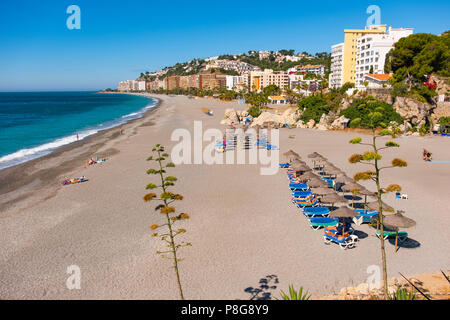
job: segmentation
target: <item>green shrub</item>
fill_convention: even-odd
[[[356,118],[352,120],[351,120],[349,124],[350,129],[351,128],[355,128],[359,127],[359,126],[361,122],[361,118]]]
[[[261,112],[260,108],[256,107],[257,106],[253,106],[251,107],[246,111],[250,114],[253,118],[260,117],[258,116],[262,113]]]
[[[281,298],[284,300],[310,300],[311,297],[312,296],[307,293],[309,292],[303,293],[303,287],[300,287],[299,291],[298,289],[298,292],[295,290],[293,285],[289,285],[289,294],[288,296],[285,292],[281,291]]]
[[[319,96],[311,96],[304,99],[299,102],[299,108],[304,111],[300,118],[303,122],[307,123],[310,119],[314,119],[317,122],[319,122],[321,117],[324,113],[327,114],[331,111],[332,108],[324,98]]]

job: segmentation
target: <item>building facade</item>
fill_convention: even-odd
[[[303,73],[314,73],[314,74],[322,76],[326,74],[327,69],[325,65],[307,65],[305,66],[297,67],[297,71]]]
[[[360,37],[357,41],[357,47],[355,71],[355,86],[358,88],[364,88],[364,76],[369,73],[374,74],[383,74],[384,72],[385,59],[387,54],[394,46],[397,41],[403,37],[407,37],[413,33],[413,29],[409,28],[396,28],[398,29],[389,28],[389,32],[386,34],[370,34]]]
[[[284,71],[274,71],[270,69],[266,69],[263,71],[256,71],[250,72],[249,83],[249,87],[251,90],[259,92],[262,88],[271,85],[275,85],[282,89],[289,88],[289,74]]]
[[[343,84],[344,52],[344,43],[340,43],[332,46],[331,51],[331,65],[329,79],[329,88],[340,88]]]

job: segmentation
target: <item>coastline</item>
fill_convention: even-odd
[[[154,113],[156,113],[161,103],[161,99],[153,96],[144,94],[144,96],[154,99],[156,103],[152,108],[143,113],[141,117],[129,120],[126,122],[97,132],[81,140],[72,142],[57,148],[53,150],[48,154],[0,170],[0,212],[4,211],[22,201],[27,199],[34,191],[21,190],[17,196],[12,194],[32,184],[33,188],[48,188],[52,191],[41,199],[47,199],[56,193],[55,182],[63,179],[71,174],[76,169],[83,165],[90,158],[94,156],[103,157],[109,157],[119,152],[113,148],[102,150],[108,141],[112,141],[121,135],[121,130],[127,137],[131,136],[129,130],[138,127],[148,121]],[[59,162],[63,164],[52,166],[45,166],[45,162]],[[143,95],[130,93],[113,93],[118,94]],[[109,94],[107,93],[100,92],[97,94]],[[48,167],[44,169],[38,169],[41,167]],[[69,153],[73,153],[72,158]]]
[[[193,133],[194,121],[202,121],[203,130],[214,128],[225,130],[219,123],[226,108],[246,108],[233,102],[222,102],[211,99],[189,99],[183,96],[154,96],[162,100],[157,110],[148,117],[127,125],[124,136],[112,129],[103,137],[52,159],[42,161],[27,169],[35,173],[34,180],[13,192],[16,197],[28,196],[10,207],[0,215],[0,297],[19,299],[178,299],[171,263],[154,253],[162,248],[160,242],[151,236],[149,225],[163,223],[163,217],[141,199],[151,178],[145,171],[152,166],[146,160],[155,144],[162,143],[169,152],[176,142],[171,141],[172,130],[183,128]],[[192,243],[192,247],[184,248],[180,253],[183,260],[180,265],[181,279],[188,299],[249,299],[248,287],[260,287],[260,280],[269,275],[276,275],[279,280],[276,290],[270,292],[275,298],[292,283],[314,294],[328,294],[365,281],[368,276],[367,267],[380,264],[378,240],[367,225],[357,226],[361,240],[355,249],[343,251],[334,245],[324,246],[321,231],[312,230],[299,210],[292,204],[285,171],[281,170],[275,175],[261,176],[259,165],[182,165],[170,169],[170,174],[178,178],[174,191],[183,194],[184,199],[176,205],[177,212],[187,212],[192,218],[179,225],[188,231],[179,238]],[[383,184],[398,183],[409,196],[408,201],[386,196],[385,202],[415,220],[418,226],[407,230],[412,240],[395,254],[392,243],[387,242],[388,274],[391,278],[399,274],[412,275],[448,269],[450,257],[444,246],[449,240],[446,228],[450,222],[447,212],[448,204],[445,191],[448,165],[427,163],[421,160],[421,147],[425,146],[431,150],[436,159],[450,159],[450,149],[443,147],[449,142],[443,137],[399,137],[400,148],[393,153],[386,153],[386,162],[397,156],[409,161],[407,168],[393,170],[383,177]],[[365,151],[363,147],[351,145],[348,141],[358,135],[353,132],[323,131],[297,128],[280,130],[280,153],[292,149],[311,165],[307,155],[316,150],[351,176],[362,169],[346,160],[352,153]],[[82,290],[68,290],[65,285],[68,276],[66,270],[69,265],[78,265],[82,273]],[[103,164],[82,168],[90,152],[111,152],[111,158]],[[56,174],[87,175],[89,182],[68,186],[61,186]],[[214,111],[214,116],[209,116],[200,110],[204,106]],[[17,170],[20,179],[25,179],[23,171]],[[44,188],[39,179],[48,179]],[[372,192],[375,186],[365,185]]]

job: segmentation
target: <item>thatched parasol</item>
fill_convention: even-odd
[[[335,179],[335,182],[339,183],[343,183],[354,182],[354,180],[344,174],[343,174],[339,176]]]
[[[364,213],[366,213],[367,209],[367,198],[368,196],[375,197],[377,196],[377,194],[376,192],[372,192],[364,188],[357,193],[364,196],[365,197],[364,202]]]
[[[319,157],[323,157],[319,154],[320,153],[314,152],[310,154],[309,153],[308,158],[313,159],[315,159]]]
[[[397,251],[398,237],[398,229],[401,228],[408,228],[412,227],[416,225],[416,222],[412,219],[406,217],[402,215],[402,211],[397,211],[397,213],[392,215],[388,215],[383,218],[383,223],[386,227],[391,228],[396,230],[395,251],[396,253]]]
[[[308,172],[307,172],[299,176],[298,178],[306,180],[309,180],[318,178],[318,176],[312,172],[310,171]]]
[[[311,171],[312,169],[310,167],[305,164],[300,164],[293,166],[292,164],[291,167],[297,172],[295,173],[300,173],[300,175],[304,173],[305,172]]]
[[[329,217],[334,218],[353,218],[359,215],[358,214],[358,213],[351,209],[346,206],[343,206],[339,208],[330,212]],[[342,234],[344,234],[345,230],[345,223],[346,225],[345,219],[343,219],[343,223]]]
[[[374,210],[379,212],[380,210],[379,204],[377,199],[376,201],[371,202],[366,205],[369,209]],[[382,202],[382,209],[386,211],[393,211],[394,209],[388,205]]]
[[[311,190],[314,194],[318,195],[322,195],[335,194],[334,190],[331,189],[326,187],[320,187],[316,188],[311,188]]]
[[[343,197],[340,196],[336,193],[330,193],[332,194],[325,195],[320,199],[321,203],[330,204],[333,208],[335,203],[346,203],[349,201]]]
[[[284,153],[283,154],[284,157],[290,162],[296,159],[301,159],[300,155],[292,150],[290,148],[290,150]]]
[[[352,218],[358,216],[358,213],[355,211],[351,209],[346,206],[343,206],[339,208],[330,212],[329,216],[333,218]]]

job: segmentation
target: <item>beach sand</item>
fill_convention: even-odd
[[[0,299],[178,299],[178,294],[171,262],[154,253],[163,246],[157,238],[152,238],[149,225],[161,222],[163,216],[142,200],[146,184],[153,180],[145,171],[153,165],[146,160],[156,142],[166,145],[168,151],[175,143],[170,140],[172,130],[186,128],[193,132],[193,120],[202,120],[203,129],[211,128],[226,129],[219,123],[226,108],[245,109],[242,105],[207,99],[189,99],[185,97],[152,95],[162,100],[161,105],[143,118],[135,120],[120,127],[111,129],[88,139],[60,149],[50,155],[0,172]],[[177,205],[177,211],[190,213],[191,219],[179,224],[188,230],[179,238],[191,242],[192,246],[180,250],[180,255],[184,260],[180,263],[181,279],[186,299],[251,299],[248,288],[258,288],[262,279],[271,274],[279,279],[275,289],[262,289],[273,297],[279,297],[279,290],[287,290],[289,284],[304,288],[315,294],[330,294],[339,292],[340,288],[364,282],[368,276],[367,267],[380,264],[379,241],[367,225],[355,227],[361,240],[355,249],[343,251],[336,245],[324,246],[321,231],[312,230],[305,219],[291,202],[286,175],[282,169],[275,175],[260,176],[260,165],[180,165],[169,172],[179,179],[174,190],[185,197]],[[399,137],[401,148],[385,152],[387,160],[398,156],[408,161],[408,168],[385,170],[382,179],[382,184],[399,183],[409,200],[395,199],[393,194],[385,196],[385,201],[417,222],[417,226],[408,230],[411,240],[395,254],[392,243],[387,243],[388,272],[390,277],[397,277],[399,272],[407,275],[448,269],[450,262],[449,241],[449,189],[450,163],[423,163],[421,156],[424,147],[431,151],[435,160],[450,160],[450,139],[443,137]],[[284,129],[279,131],[281,153],[291,149],[297,152],[309,163],[308,154],[314,151],[321,153],[350,176],[365,167],[347,163],[351,154],[364,151],[365,147],[348,144],[349,139],[362,134],[301,129]],[[81,271],[81,290],[66,288],[67,267],[78,265]],[[83,175],[89,178],[89,182],[62,187],[61,182],[65,177],[78,177]],[[110,158],[105,163],[83,168],[88,158],[97,156]],[[215,111],[212,117],[202,112],[199,107],[206,107]],[[363,183],[371,190],[375,190],[374,185]]]

